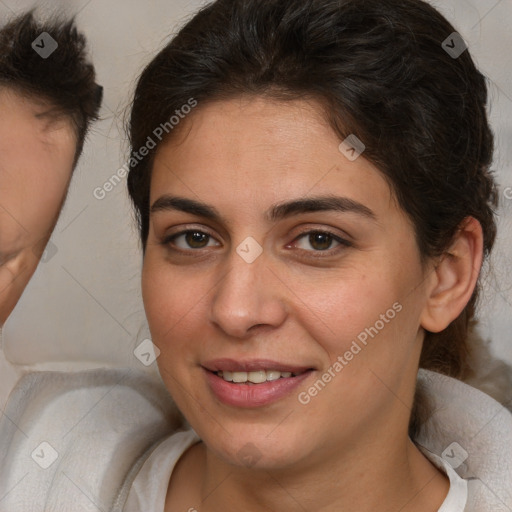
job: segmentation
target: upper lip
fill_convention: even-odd
[[[265,359],[237,360],[226,358],[207,361],[201,365],[208,370],[214,372],[222,371],[237,372],[246,372],[264,370],[271,370],[285,372],[300,373],[312,369],[310,366],[289,364]]]

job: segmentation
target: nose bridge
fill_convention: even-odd
[[[252,326],[264,324],[276,326],[284,319],[285,313],[277,281],[268,267],[269,262],[262,248],[256,240],[249,237],[233,248],[229,257],[229,269],[218,285],[212,300],[211,319],[228,334],[237,337],[243,337]]]

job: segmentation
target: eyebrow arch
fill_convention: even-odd
[[[373,211],[363,204],[349,198],[336,196],[319,196],[317,197],[303,198],[274,205],[266,212],[265,217],[269,222],[275,222],[292,216],[296,214],[325,211],[334,211],[355,213],[375,222],[377,221],[377,217]],[[180,211],[205,218],[220,223],[222,222],[222,217],[214,207],[188,198],[179,197],[167,195],[163,195],[152,204],[150,211],[150,215],[162,211]]]

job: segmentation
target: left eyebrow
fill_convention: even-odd
[[[265,214],[265,218],[270,222],[275,222],[292,216],[297,214],[313,212],[328,211],[333,211],[354,213],[364,217],[372,221],[377,222],[377,218],[374,212],[369,208],[363,204],[349,198],[336,196],[318,196],[320,197],[304,198],[290,201],[273,205]],[[153,203],[149,212],[152,214],[162,211],[180,211],[221,223],[223,219],[215,207],[192,199],[181,197],[167,195],[163,195]]]
[[[375,213],[365,205],[349,198],[336,196],[322,196],[318,197],[306,198],[291,201],[275,205],[267,212],[266,216],[269,221],[274,222],[291,216],[295,214],[324,211],[333,211],[354,213],[367,218],[373,221],[377,221]]]

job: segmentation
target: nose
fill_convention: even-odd
[[[229,269],[220,281],[215,289],[211,305],[211,322],[231,337],[243,339],[248,337],[256,328],[271,327],[275,328],[283,323],[287,315],[285,291],[286,288],[270,267],[264,252],[252,263],[245,261],[234,249],[229,262]]]

